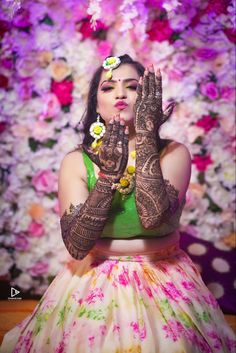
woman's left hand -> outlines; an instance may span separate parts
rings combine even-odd
[[[136,133],[148,132],[155,135],[157,131],[164,122],[167,121],[172,113],[175,103],[173,102],[168,105],[163,113],[162,106],[162,81],[161,74],[158,68],[155,74],[153,65],[145,69],[144,76],[140,78],[137,90],[137,98],[134,109],[135,111],[135,127]]]

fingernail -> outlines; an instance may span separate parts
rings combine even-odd
[[[125,129],[125,134],[128,134],[129,133],[129,129],[127,125]]]
[[[159,76],[161,76],[161,72],[159,68],[157,70],[157,76],[161,77]]]
[[[150,65],[149,67],[149,71],[151,72],[155,72],[154,71],[153,65]]]
[[[139,84],[142,84],[143,80],[142,75],[139,80]]]

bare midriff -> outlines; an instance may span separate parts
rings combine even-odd
[[[96,241],[96,244],[93,249],[94,250],[103,251],[101,250],[107,251],[111,254],[132,255],[143,253],[142,254],[148,253],[154,249],[159,250],[168,246],[176,243],[179,241],[180,235],[179,230],[175,230],[175,231],[163,237],[148,237],[150,238],[140,236],[138,237],[134,237],[126,239],[119,239],[105,238],[101,238]]]

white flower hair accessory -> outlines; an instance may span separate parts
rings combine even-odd
[[[120,65],[121,61],[119,57],[115,56],[110,56],[105,59],[102,65],[105,70],[110,70],[106,73],[106,77],[109,79],[113,78],[112,77],[112,70],[116,68]]]

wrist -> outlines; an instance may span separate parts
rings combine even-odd
[[[137,129],[135,130],[136,136],[137,137],[139,137],[155,139],[156,140],[157,131],[155,130],[149,131],[151,130],[141,129]]]
[[[99,177],[108,181],[112,184],[115,182],[116,182],[121,178],[118,176],[109,175],[101,171],[99,171],[98,174]]]

